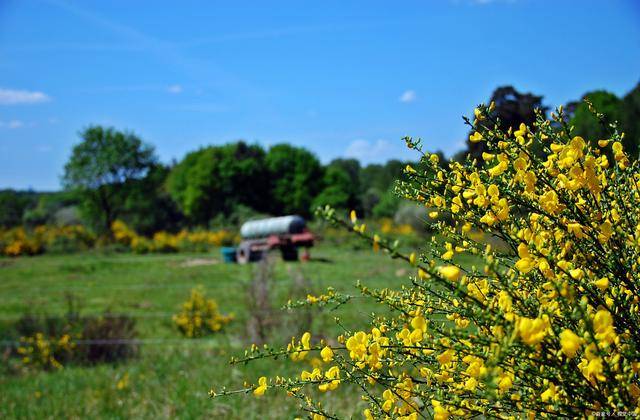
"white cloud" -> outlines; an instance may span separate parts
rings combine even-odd
[[[17,90],[0,88],[0,105],[30,104],[40,103],[47,102],[51,100],[51,98],[43,92],[35,91]]]
[[[399,101],[405,103],[407,103],[414,102],[417,98],[416,92],[413,90],[407,90],[399,97]]]
[[[183,90],[182,86],[178,84],[174,85],[172,85],[167,88],[167,91],[170,93],[174,94],[178,94],[182,92]]]
[[[383,139],[376,140],[374,143],[363,139],[356,139],[349,144],[344,154],[345,157],[358,159],[362,164],[375,163],[380,163],[385,162],[392,158],[403,159],[411,158],[403,142],[398,141],[393,143]]]
[[[0,128],[16,129],[24,126],[23,122],[19,120],[11,120],[9,121],[0,121]]]
[[[52,147],[48,145],[41,145],[36,147],[36,151],[40,153],[47,153],[51,151],[52,149]]]

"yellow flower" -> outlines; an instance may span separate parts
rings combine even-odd
[[[454,256],[454,252],[453,247],[451,243],[448,242],[445,244],[446,252],[441,255],[441,258],[444,260],[449,260]]]
[[[256,396],[263,396],[267,388],[267,378],[263,376],[258,379],[259,386],[254,389],[253,394]]]
[[[585,236],[582,225],[578,223],[569,223],[567,226],[568,231],[574,235],[578,238],[584,238]]]
[[[450,363],[453,359],[456,353],[452,350],[450,349],[445,351],[436,357],[437,361],[442,365]]]
[[[424,317],[419,315],[419,316],[414,317],[411,322],[411,325],[414,330],[419,330],[423,332],[423,333],[426,332],[427,328],[427,322]]]
[[[460,277],[461,271],[457,266],[449,265],[448,266],[444,266],[438,267],[438,271],[441,276],[450,281],[456,281]]]
[[[325,382],[319,385],[319,390],[323,392],[335,390],[339,386],[340,382],[340,372],[338,366],[332,366],[325,374],[325,379],[330,380],[327,382]]]
[[[325,346],[321,351],[321,356],[324,362],[326,363],[330,362],[333,358],[334,353],[333,352],[331,348],[327,346]]]
[[[374,252],[378,252],[380,248],[379,242],[380,244],[380,239],[379,235],[375,234],[373,238],[373,248]]]
[[[515,264],[515,268],[519,271],[524,274],[528,273],[536,267],[536,262],[530,255],[527,245],[521,242],[518,246],[518,254],[520,258]]]
[[[509,389],[513,386],[513,381],[510,375],[506,374],[505,374],[499,378],[498,387],[501,392],[507,391]]]
[[[529,345],[535,345],[541,342],[546,335],[549,328],[549,318],[543,315],[543,318],[538,318],[532,319],[524,317],[518,319],[516,329],[523,342]]]
[[[569,358],[573,358],[576,354],[583,342],[583,339],[577,335],[573,331],[566,329],[560,333],[560,341],[563,353]]]
[[[572,278],[576,280],[582,280],[580,279],[584,278],[584,270],[577,268],[575,269],[573,269],[569,270],[569,273]]]
[[[609,284],[609,281],[607,277],[604,277],[600,279],[593,282],[593,283],[596,287],[602,291],[604,291],[608,288]]]
[[[471,143],[477,143],[483,140],[483,139],[482,135],[478,132],[474,132],[473,134],[469,136],[469,139]]]
[[[602,359],[599,357],[595,357],[588,361],[584,360],[581,362],[583,375],[589,380],[593,382],[596,380],[603,381],[607,378],[602,374],[604,369],[603,368]]]
[[[357,221],[357,215],[355,210],[351,210],[350,215],[350,219],[353,224],[355,224]]]
[[[496,156],[495,154],[491,154],[486,152],[483,152],[482,155],[483,160],[485,161],[489,161],[493,160]]]
[[[618,154],[622,153],[623,149],[623,147],[621,143],[619,142],[614,142],[612,149],[614,153],[614,154]]]
[[[434,420],[446,420],[449,418],[450,414],[447,409],[442,406],[440,402],[436,400],[432,400],[431,402],[433,407],[434,416]]]
[[[595,315],[593,321],[593,325],[595,332],[595,338],[599,341],[604,344],[612,344],[616,338],[616,335],[613,324],[613,319],[611,315],[608,311],[604,310],[599,310]]]
[[[489,175],[492,177],[496,177],[502,174],[508,169],[508,165],[506,162],[502,161],[496,165],[488,170]]]
[[[310,349],[310,343],[311,335],[309,332],[305,332],[301,338],[301,342],[303,346],[304,349],[306,350]]]
[[[551,383],[550,383],[548,389],[541,394],[541,399],[544,403],[545,402],[551,399],[556,399],[556,388],[555,384]]]
[[[411,265],[415,265],[416,263],[416,253],[414,252],[412,252],[409,257],[409,262]]]

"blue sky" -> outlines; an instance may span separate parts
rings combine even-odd
[[[155,146],[163,162],[178,159],[197,147],[242,139],[267,145],[284,141],[310,148],[323,162],[339,156],[357,157],[365,163],[412,157],[400,139],[404,134],[423,138],[429,150],[441,149],[450,154],[460,149],[466,130],[460,117],[471,112],[476,104],[487,100],[495,87],[510,83],[518,89],[544,95],[546,103],[553,106],[577,99],[588,90],[606,89],[622,96],[640,80],[640,3],[633,0],[574,1],[508,0],[442,0],[405,2],[373,1],[271,2],[49,1],[0,1],[0,187],[58,190],[60,175],[80,129],[90,124],[103,124],[133,131]]]

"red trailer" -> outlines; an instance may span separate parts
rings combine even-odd
[[[243,224],[240,231],[242,240],[236,251],[236,259],[238,263],[244,264],[261,259],[264,253],[274,249],[280,249],[284,261],[293,261],[298,260],[298,247],[305,247],[303,258],[308,258],[308,249],[314,245],[315,236],[307,229],[305,220],[299,216],[294,215],[250,221]]]

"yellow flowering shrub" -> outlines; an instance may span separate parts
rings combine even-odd
[[[389,218],[382,218],[380,221],[380,232],[384,234],[406,235],[410,235],[415,233],[411,225],[407,224],[394,224],[393,220]]]
[[[220,313],[217,302],[213,299],[207,298],[202,287],[198,287],[191,290],[190,298],[182,304],[182,308],[180,312],[173,316],[173,321],[181,332],[186,336],[190,338],[194,338],[201,337],[207,334],[220,331],[224,326],[233,320],[233,314],[225,315]]]
[[[31,229],[27,229],[20,227],[4,230],[0,230],[0,255],[10,256],[14,257],[26,255],[34,255],[46,252],[66,252],[86,249],[92,246],[95,242],[95,237],[88,231],[83,226],[77,225],[57,227],[57,226],[42,225]]]
[[[342,383],[356,384],[367,407],[362,413],[363,418],[445,419],[451,416],[505,418],[529,416],[552,417],[580,417],[621,412],[640,414],[640,273],[640,164],[626,155],[621,144],[622,136],[612,124],[610,139],[601,139],[593,149],[585,139],[573,136],[560,107],[549,122],[539,115],[535,124],[502,131],[490,105],[476,108],[470,142],[485,142],[486,150],[481,161],[452,162],[443,170],[436,155],[422,152],[420,142],[407,138],[407,145],[422,154],[419,164],[405,168],[406,179],[397,186],[400,195],[433,209],[434,230],[445,237],[441,244],[435,239],[421,252],[405,252],[377,234],[369,234],[353,212],[349,222],[338,218],[331,208],[320,212],[335,225],[346,227],[392,257],[406,261],[415,271],[410,285],[379,290],[361,287],[361,292],[391,309],[393,315],[372,317],[371,325],[347,331],[338,338],[339,345],[330,345],[307,334],[280,350],[253,348],[237,362],[286,355],[297,361],[311,354],[320,354],[326,365],[311,372],[303,371],[298,378],[264,377],[244,391],[260,396],[279,389],[301,400],[303,409],[318,418],[339,418],[312,390],[340,392]],[[475,230],[500,239],[506,246],[498,250],[468,235]],[[460,264],[459,254],[473,255],[477,264]],[[210,391],[214,397],[235,392],[224,389]],[[317,303],[338,298],[335,292],[330,298],[313,298]],[[447,223],[437,220],[442,214],[451,218]]]
[[[42,332],[38,332],[33,335],[28,337],[22,337],[17,350],[18,355],[20,355],[22,362],[25,366],[33,367],[41,369],[60,369],[63,367],[62,362],[70,356],[72,351],[76,346],[69,334],[65,334],[60,337],[46,337]]]
[[[210,247],[228,246],[233,244],[239,242],[238,235],[228,230],[208,231],[194,231],[182,230],[175,234],[164,231],[157,232],[150,238],[139,235],[122,221],[118,220],[112,224],[112,232],[115,240],[120,244],[131,247],[132,251],[137,253],[160,252],[201,251],[207,251]]]

